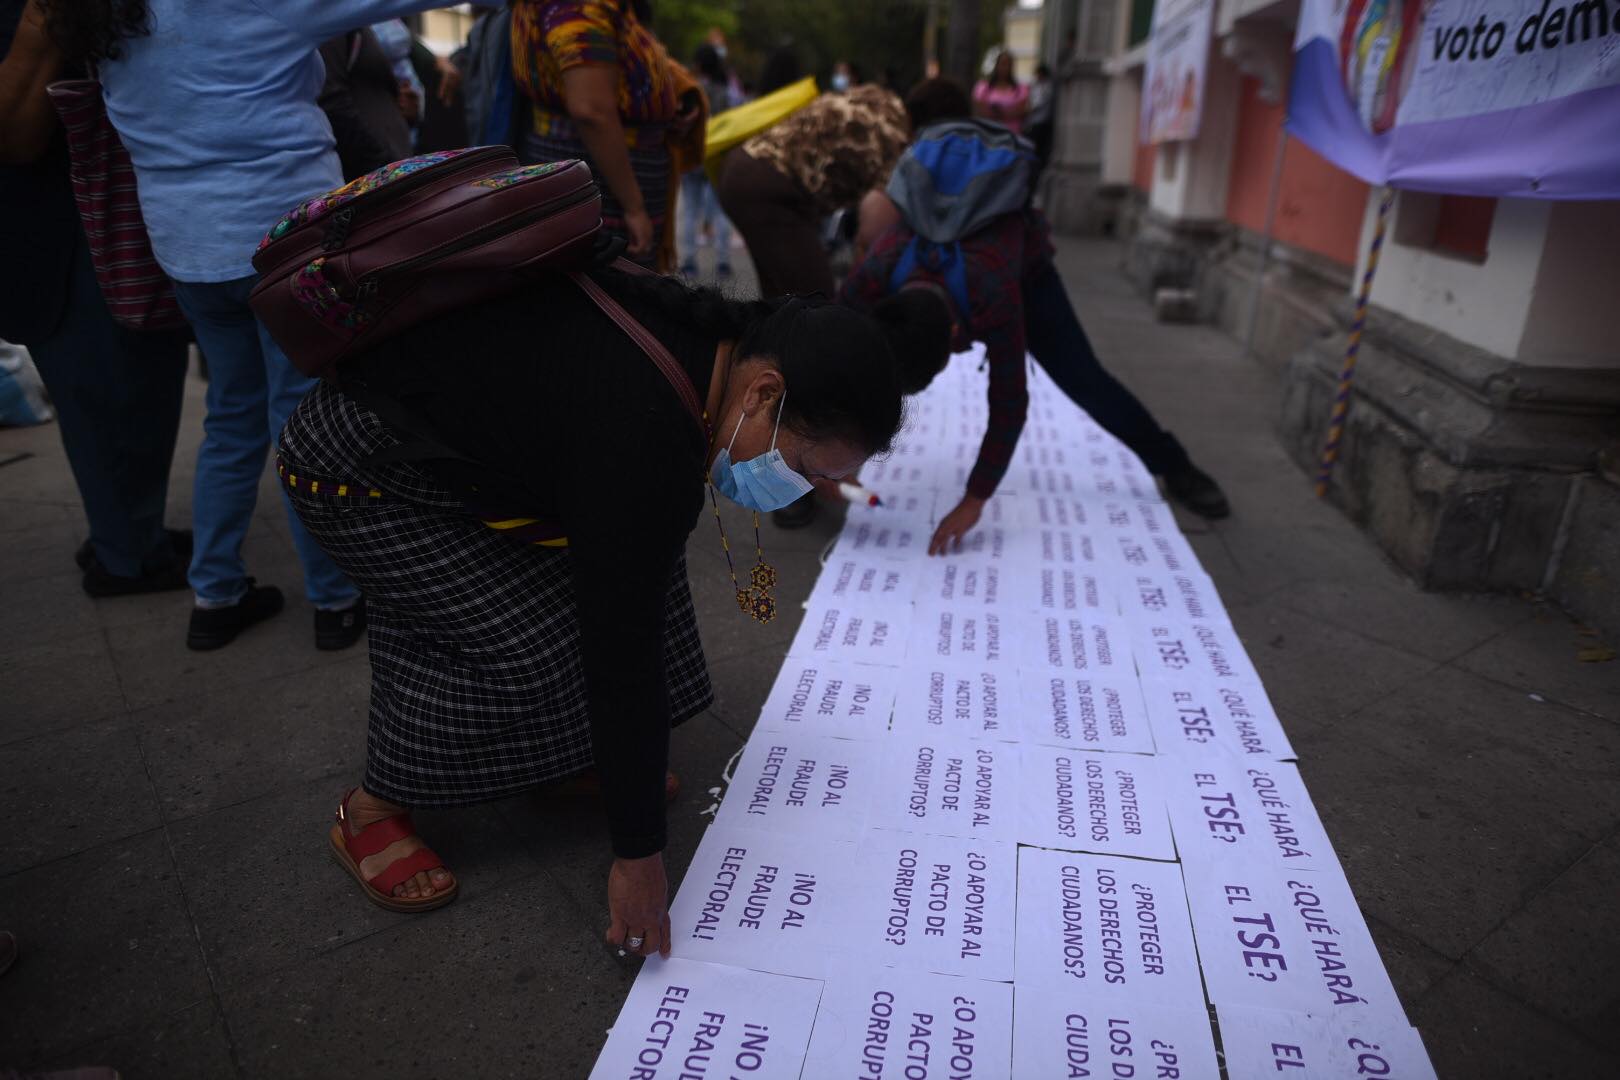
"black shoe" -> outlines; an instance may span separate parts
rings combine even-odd
[[[82,578],[82,586],[86,594],[94,598],[118,597],[184,589],[188,587],[186,563],[178,559],[168,567],[144,573],[137,577],[126,577],[110,573],[92,556]]]
[[[815,520],[818,510],[814,492],[803,496],[788,506],[772,512],[771,519],[778,528],[791,530],[807,527]]]
[[[221,648],[232,642],[243,630],[280,612],[285,604],[280,590],[272,586],[257,587],[253,578],[248,578],[248,592],[234,605],[218,608],[193,608],[186,643],[193,651],[209,651]]]
[[[1228,500],[1216,482],[1206,473],[1189,463],[1183,469],[1163,475],[1164,482],[1171,496],[1192,512],[1210,519],[1226,518],[1231,513]]]
[[[361,596],[350,608],[336,611],[315,610],[314,615],[316,649],[326,651],[334,651],[352,647],[365,632],[367,624],[365,599]]]
[[[176,558],[183,568],[188,566],[194,549],[194,538],[191,530],[165,529]],[[75,562],[81,571],[89,571],[95,559],[93,544],[87,538],[76,551],[74,556]]]

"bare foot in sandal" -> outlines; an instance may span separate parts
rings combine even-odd
[[[397,910],[423,910],[449,901],[456,891],[456,880],[415,832],[406,807],[380,799],[358,788],[349,794],[339,811],[338,822],[332,829],[333,853],[360,882],[373,902]],[[384,846],[377,844],[390,836],[395,837]]]

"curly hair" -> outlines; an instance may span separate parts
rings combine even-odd
[[[47,31],[57,46],[69,60],[82,63],[115,59],[121,54],[123,41],[148,34],[150,13],[146,0],[38,0],[45,16]]]

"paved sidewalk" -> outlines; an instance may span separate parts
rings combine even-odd
[[[247,550],[252,573],[289,591],[289,610],[216,655],[184,650],[185,594],[92,603],[81,594],[70,557],[84,530],[55,427],[0,432],[0,472],[0,925],[19,934],[24,956],[0,982],[0,1067],[114,1063],[130,1078],[321,1076],[585,1076],[634,973],[600,946],[607,847],[593,807],[520,798],[470,811],[418,815],[424,832],[462,877],[462,898],[429,916],[398,916],[372,908],[324,855],[325,823],[362,763],[368,666],[363,653],[317,654],[281,507],[268,478]],[[1340,514],[1316,501],[1271,434],[1277,391],[1226,337],[1207,327],[1161,327],[1115,274],[1117,247],[1066,241],[1060,261],[1100,352],[1230,490],[1237,513],[1217,526],[1183,520],[1302,755],[1301,767],[1410,1014],[1444,1078],[1620,1076],[1620,828],[1620,664],[1580,664],[1575,652],[1592,641],[1556,611],[1514,599],[1423,595],[1404,582]],[[712,520],[701,520],[689,548],[717,705],[675,734],[672,753],[687,790],[671,812],[670,876],[678,880],[707,821],[710,794],[763,702],[836,522],[830,515],[798,535],[765,531],[764,545],[783,574],[784,618],[763,629],[736,612]],[[185,522],[202,387],[191,384],[171,520]],[[743,517],[727,515],[734,544],[747,536]]]

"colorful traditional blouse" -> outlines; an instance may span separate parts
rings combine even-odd
[[[639,21],[629,0],[515,0],[512,19],[513,75],[518,86],[535,102],[536,132],[547,134],[551,118],[568,116],[562,74],[573,67],[590,64],[619,67],[619,114],[626,127],[668,123],[677,115],[679,105],[667,54],[650,30]]]

